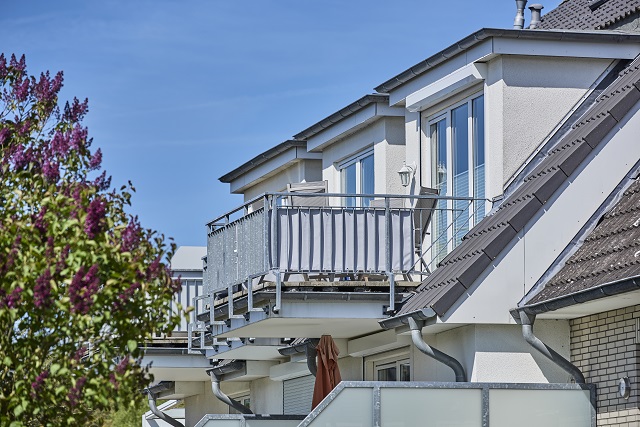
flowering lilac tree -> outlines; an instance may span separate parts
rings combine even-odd
[[[101,150],[93,150],[82,120],[87,111],[87,101],[74,100],[62,106],[57,99],[64,80],[61,72],[52,77],[48,72],[36,77],[27,75],[24,58],[0,57],[0,425],[84,425],[93,412],[134,401],[139,390],[148,382],[145,370],[138,362],[141,355],[138,344],[148,339],[153,331],[168,332],[178,323],[178,313],[168,316],[169,302],[181,284],[171,280],[164,261],[173,250],[156,232],[142,228],[138,220],[125,212],[133,190],[130,184],[117,190],[110,188],[110,180],[101,168]]]

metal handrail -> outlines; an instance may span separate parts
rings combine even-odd
[[[292,192],[267,192],[248,200],[241,205],[225,213],[206,223],[207,227],[219,221],[229,217],[235,213],[244,210],[248,207],[261,200],[272,197],[280,198],[293,196],[308,197],[319,197],[348,198],[352,197],[359,198],[374,198],[397,199],[425,199],[471,201],[481,201],[486,202],[491,200],[485,199],[469,197],[464,197],[444,196],[432,194],[421,195],[415,194],[399,194],[377,193],[372,194],[352,193],[314,193]]]

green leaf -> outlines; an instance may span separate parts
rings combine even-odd
[[[129,340],[127,343],[128,348],[130,352],[134,352],[136,350],[137,346],[137,342],[134,340]]]
[[[14,412],[13,410],[15,416],[18,417],[23,413],[25,409],[22,405],[21,403],[14,408]]]
[[[60,369],[61,367],[61,365],[57,363],[53,363],[50,368],[50,372],[52,376],[55,376]]]

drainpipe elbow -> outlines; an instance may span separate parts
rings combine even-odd
[[[416,320],[409,316],[408,320],[411,331],[412,340],[417,349],[426,355],[450,367],[454,371],[456,382],[467,382],[466,374],[460,362],[451,356],[427,344],[422,337],[422,323],[419,324]]]
[[[522,334],[526,342],[547,358],[571,375],[574,379],[576,383],[584,384],[586,381],[581,371],[577,367],[535,336],[533,329],[533,325],[535,321],[535,315],[528,314],[523,310],[519,311],[522,328]]]
[[[147,389],[146,391],[148,398],[149,406],[152,413],[160,419],[164,421],[174,427],[184,427],[184,425],[178,421],[166,414],[162,412],[157,408],[156,403],[156,399],[152,392]]]
[[[212,372],[211,371],[212,392],[219,400],[243,414],[254,414],[251,410],[239,402],[223,393],[220,387],[220,382],[221,380],[219,376]]]

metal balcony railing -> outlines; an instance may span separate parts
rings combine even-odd
[[[293,275],[302,275],[307,278],[319,275],[337,281],[356,276],[374,280],[382,278],[389,282],[390,308],[395,305],[395,279],[398,274],[409,279],[428,275],[478,219],[477,210],[484,214],[487,202],[482,199],[445,197],[437,195],[434,190],[425,189],[418,195],[311,193],[268,193],[254,199],[208,223],[207,255],[204,268],[204,293],[194,299],[194,320],[190,325],[189,333],[204,335],[206,331],[205,322],[197,320],[200,314],[210,310],[209,322],[214,323],[213,313],[214,299],[221,296],[228,298],[229,318],[233,317],[233,295],[239,288],[247,291],[248,311],[253,309],[253,286],[257,278],[270,277],[275,284],[275,313],[281,308],[282,281]]]

